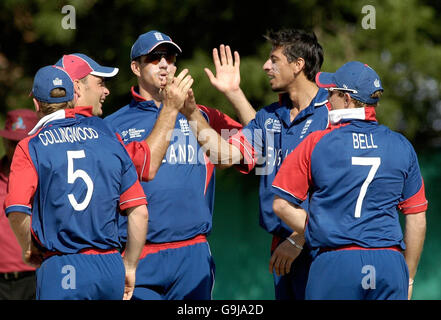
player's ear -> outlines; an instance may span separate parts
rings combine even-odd
[[[40,111],[40,107],[38,101],[34,98],[33,97],[33,101],[36,112],[39,112]]]
[[[131,63],[131,69],[134,74],[138,77],[140,77],[141,74],[140,69],[140,63],[136,60],[132,60]]]
[[[294,65],[294,71],[295,73],[299,73],[304,69],[305,65],[305,60],[302,58],[300,57],[293,61]]]
[[[352,100],[352,99],[349,93],[345,92],[344,97],[344,104],[345,108],[349,108],[351,104]]]
[[[81,95],[81,84],[79,79],[77,79],[73,81],[74,87],[74,95],[76,101]]]

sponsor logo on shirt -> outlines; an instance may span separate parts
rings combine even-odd
[[[122,131],[121,134],[124,141],[126,141],[130,139],[138,138],[142,138],[143,134],[145,133],[145,129],[141,129],[131,128],[130,129]]]

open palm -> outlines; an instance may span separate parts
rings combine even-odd
[[[230,91],[238,90],[240,83],[240,57],[237,51],[234,52],[234,59],[229,46],[221,45],[220,44],[219,53],[216,47],[213,51],[213,60],[215,67],[216,72],[216,76],[207,68],[204,69],[212,85],[218,90],[223,93],[226,93]]]

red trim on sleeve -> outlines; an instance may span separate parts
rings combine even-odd
[[[212,128],[224,138],[226,139],[229,137],[222,136],[222,129],[226,129],[230,130],[235,129],[240,130],[242,127],[242,125],[225,114],[216,109],[207,107],[202,105],[198,105],[196,106],[209,117],[208,122]],[[233,135],[230,132],[229,136]]]
[[[8,193],[5,199],[5,207],[15,206],[26,206],[32,208],[32,201],[38,185],[38,174],[29,154],[29,140],[37,134],[40,130],[33,136],[26,138],[19,142],[16,148],[12,162],[8,186]]]
[[[311,169],[311,155],[316,145],[320,140],[324,136],[333,130],[338,126],[332,128],[320,131],[316,131],[312,133],[295,148],[293,152],[290,153],[283,162],[273,182],[273,187],[277,188],[293,197],[303,201],[307,198],[309,188],[312,182]]]
[[[126,145],[124,145],[120,135],[116,133],[118,139],[125,148],[133,162],[139,178],[142,181],[149,181],[149,173],[151,156],[150,151],[148,144],[144,140],[140,142],[136,141],[133,141]]]
[[[207,189],[212,177],[215,166],[213,165],[209,159],[209,158],[204,152],[204,156],[206,171],[206,176],[204,190],[204,196],[206,193]]]
[[[133,185],[122,194],[120,196],[120,206],[121,211],[134,207],[145,204],[146,205],[147,204],[146,197],[141,185],[140,185],[139,181],[136,181]]]
[[[239,150],[243,156],[243,162],[238,165],[234,165],[239,172],[247,174],[253,169],[256,163],[257,159],[255,150],[251,143],[247,139],[241,130],[229,138],[228,142],[239,149]]]
[[[408,199],[403,201],[398,204],[398,207],[403,214],[413,214],[417,213],[424,212],[427,210],[428,206],[428,202],[425,196],[425,192],[424,181],[422,181],[422,185],[419,191],[414,195]]]

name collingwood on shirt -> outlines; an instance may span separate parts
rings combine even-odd
[[[89,139],[98,139],[99,137],[98,133],[95,129],[88,127],[58,127],[60,128],[49,129],[42,132],[38,134],[38,136],[43,145],[46,146],[49,144],[68,143],[72,143]]]

